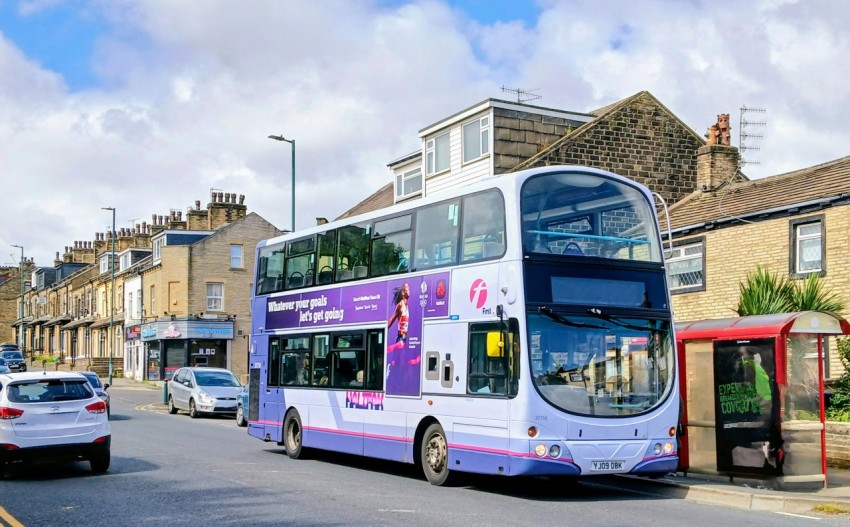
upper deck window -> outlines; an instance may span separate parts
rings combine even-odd
[[[638,188],[602,175],[565,172],[541,175],[530,179],[523,185],[521,193],[524,253],[560,254],[574,256],[586,256],[662,263],[661,254],[654,213],[650,203]]]

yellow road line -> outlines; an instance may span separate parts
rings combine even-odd
[[[0,507],[0,519],[4,520],[10,527],[23,527],[25,526],[21,523],[4,509],[3,507]]]

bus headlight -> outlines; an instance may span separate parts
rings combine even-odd
[[[661,443],[656,443],[653,448],[653,454],[657,456],[661,454],[662,450],[662,446]]]
[[[536,445],[534,450],[535,454],[539,457],[545,457],[547,453],[547,448],[545,444],[539,444],[537,445]]]
[[[561,453],[561,449],[559,445],[552,445],[549,449],[549,456],[553,458],[557,458],[560,457]]]
[[[672,442],[668,441],[669,442],[665,442],[663,449],[664,453],[668,454],[672,453],[674,446]]]

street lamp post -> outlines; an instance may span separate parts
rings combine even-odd
[[[108,381],[110,385],[113,383],[113,363],[114,333],[113,327],[114,325],[114,307],[115,285],[115,240],[116,236],[115,229],[115,207],[103,207],[102,210],[110,210],[112,213],[111,248],[110,262],[111,274],[110,320],[109,329],[109,346]]]
[[[295,232],[295,139],[287,139],[280,135],[269,135],[268,138],[279,141],[287,142],[291,144],[291,224],[292,232]]]
[[[14,247],[21,249],[20,270],[19,269],[20,279],[20,320],[19,343],[19,348],[23,354],[25,350],[25,333],[24,310],[24,247],[19,245],[11,245]]]

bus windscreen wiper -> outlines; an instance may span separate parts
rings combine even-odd
[[[567,326],[579,328],[604,329],[609,329],[605,327],[597,325],[577,322],[574,322],[554,312],[548,306],[542,306],[538,308],[538,312],[556,322]]]
[[[619,320],[619,319],[612,317],[601,312],[601,310],[594,308],[590,308],[586,312],[592,316],[611,323],[618,326],[638,331],[655,331],[656,328],[645,326],[640,326]]]

